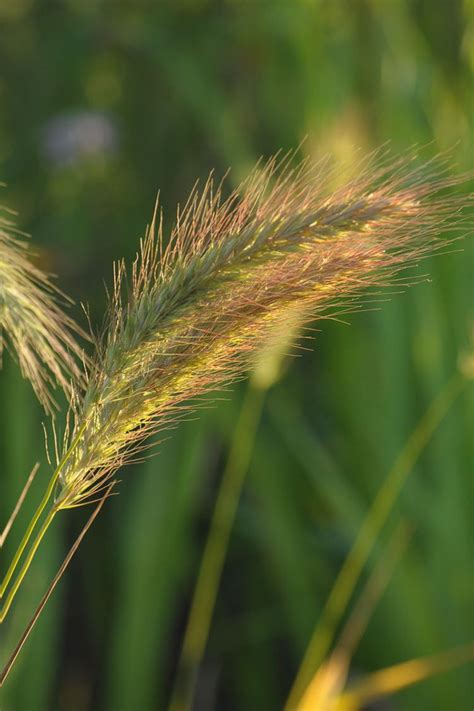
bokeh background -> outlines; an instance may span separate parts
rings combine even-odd
[[[196,179],[231,169],[230,184],[240,179],[259,156],[294,147],[307,135],[303,152],[346,160],[390,141],[394,151],[426,143],[425,157],[450,147],[460,170],[472,168],[474,9],[469,0],[389,0],[201,1],[0,0],[0,177],[5,183],[0,202],[18,212],[18,228],[30,233],[42,267],[58,275],[57,284],[77,301],[88,302],[93,323],[101,323],[114,258],[133,258],[160,189],[168,225]],[[419,419],[456,370],[472,328],[472,240],[422,265],[432,279],[386,302],[379,309],[350,317],[350,326],[325,322],[310,349],[291,361],[267,396],[230,544],[194,708],[272,711],[282,707],[320,611],[369,505]],[[166,708],[209,519],[247,385],[241,383],[158,447],[161,455],[123,472],[120,494],[105,507],[43,615],[0,697],[1,711],[148,711]],[[415,531],[354,657],[351,671],[356,677],[404,660],[447,649],[473,638],[473,398],[468,386],[451,408],[415,466],[392,515],[412,523]],[[47,477],[40,408],[11,358],[5,356],[0,381],[0,517],[5,521],[35,460],[43,462],[38,479],[1,559],[3,572]],[[1,638],[4,660],[87,513],[80,511],[62,516],[38,556]],[[452,671],[404,691],[378,707],[398,711],[459,711],[473,707],[472,667]],[[71,312],[84,325],[78,305]]]

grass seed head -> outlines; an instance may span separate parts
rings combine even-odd
[[[75,334],[85,335],[62,310],[58,301],[59,292],[55,289],[47,276],[30,260],[27,242],[18,238],[12,223],[3,216],[0,219],[0,358],[4,347],[9,345],[17,357],[23,376],[30,380],[37,396],[47,411],[52,414],[57,404],[52,391],[58,385],[69,395],[79,390],[84,381],[83,371],[77,360],[84,361],[85,355],[75,339]]]
[[[222,185],[215,187],[211,178],[200,192],[196,187],[179,215],[166,247],[157,213],[142,243],[128,280],[123,262],[115,267],[115,286],[109,309],[108,324],[90,371],[85,396],[76,398],[73,425],[65,440],[66,461],[61,473],[57,505],[63,508],[81,505],[102,490],[116,470],[139,451],[147,434],[173,425],[194,398],[233,379],[249,366],[255,353],[277,326],[285,326],[285,315],[298,309],[304,321],[331,316],[343,301],[347,310],[356,309],[361,288],[399,283],[399,272],[446,243],[435,239],[439,233],[463,224],[458,199],[446,195],[446,189],[465,179],[451,179],[441,159],[417,168],[414,155],[372,157],[361,164],[359,178],[333,193],[326,192],[331,168],[325,162],[315,166],[306,161],[293,168],[293,155],[258,166],[244,184],[224,200]]]

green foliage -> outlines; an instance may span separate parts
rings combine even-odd
[[[472,168],[472,11],[466,2],[347,0],[299,2],[131,2],[0,0],[0,144],[1,177],[8,185],[2,200],[20,212],[20,229],[31,232],[40,248],[40,266],[61,275],[60,288],[90,305],[93,324],[105,310],[102,281],[115,257],[132,258],[159,186],[168,217],[198,175],[232,166],[232,180],[237,181],[260,154],[294,146],[305,134],[315,157],[329,152],[349,159],[354,146],[370,149],[389,139],[395,151],[432,140],[431,153],[453,147],[461,168]],[[274,709],[283,705],[333,581],[374,496],[423,412],[455,371],[472,323],[472,240],[424,264],[419,273],[430,273],[431,281],[368,312],[350,317],[351,327],[324,323],[312,351],[304,351],[269,395],[230,545],[195,708]],[[126,474],[118,497],[108,504],[36,628],[0,698],[1,709],[149,711],[166,707],[214,499],[238,415],[242,389],[238,386],[197,423],[188,423],[160,446],[160,456]],[[398,512],[415,525],[413,538],[354,658],[354,672],[366,672],[458,645],[473,637],[472,492],[474,408],[471,389],[456,402],[416,466],[398,504]],[[0,517],[6,521],[26,476],[42,450],[41,409],[6,354],[0,385]],[[79,510],[47,537],[1,643],[9,650],[85,517]],[[462,710],[473,704],[471,673],[461,668],[395,696],[394,709]],[[96,111],[105,119],[98,150],[51,146],[52,119]],[[22,521],[44,488],[48,470],[43,461]],[[19,541],[23,527],[17,524],[0,558],[2,571]]]

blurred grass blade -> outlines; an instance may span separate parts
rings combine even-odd
[[[466,381],[462,374],[456,373],[446,385],[431,404],[412,433],[377,495],[361,527],[351,550],[343,565],[332,589],[320,619],[314,631],[286,704],[287,711],[295,707],[315,671],[321,664],[333,641],[335,630],[345,610],[377,538],[409,474],[440,423],[457,397],[465,387]]]
[[[331,711],[333,700],[339,696],[345,686],[353,654],[365,631],[376,606],[383,594],[393,574],[395,567],[406,550],[410,536],[410,531],[407,525],[401,522],[394,530],[387,545],[363,589],[340,635],[334,650],[317,670],[297,707],[297,711]]]
[[[339,652],[345,654],[347,658],[351,659],[368,625],[374,610],[390,581],[396,566],[407,549],[412,533],[411,527],[402,521],[398,525],[392,534],[384,552],[380,554],[380,559],[368,580],[339,636],[336,648]]]
[[[321,440],[302,415],[300,409],[287,397],[275,398],[275,406],[271,408],[269,415],[276,432],[277,437],[283,441],[288,449],[293,455],[321,499],[328,504],[335,513],[344,521],[354,527],[358,525],[362,517],[363,511],[363,505],[360,499],[360,494],[352,482],[345,477],[341,467]]]
[[[251,384],[247,388],[235,431],[229,456],[221,481],[193,596],[176,678],[176,684],[170,704],[170,711],[181,711],[191,708],[199,667],[202,661],[207,641],[230,536],[262,411],[266,391]]]
[[[474,660],[474,641],[447,651],[401,663],[373,673],[354,685],[340,697],[333,711],[355,711],[372,702],[383,697],[391,695],[406,688],[411,685],[421,682],[435,675],[440,674],[454,668],[468,663]]]
[[[211,413],[207,412],[205,417],[185,425],[176,436],[161,444],[159,459],[151,458],[142,471],[140,485],[126,496],[126,509],[122,511],[119,529],[119,547],[122,552],[119,562],[113,623],[109,644],[105,711],[128,710],[152,711],[165,708],[169,692],[169,678],[167,663],[177,610],[181,608],[184,582],[188,579],[195,549],[194,524],[201,491],[202,476],[208,454],[207,432]],[[129,671],[139,657],[140,661],[131,675]],[[137,585],[137,580],[147,580],[147,585]]]

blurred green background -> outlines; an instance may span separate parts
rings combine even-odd
[[[0,177],[6,184],[0,201],[18,212],[18,228],[31,234],[43,267],[58,275],[57,284],[76,300],[89,303],[93,324],[101,323],[114,258],[133,258],[160,189],[168,224],[196,178],[232,167],[231,182],[243,176],[258,157],[294,147],[307,135],[304,151],[346,160],[390,140],[394,151],[429,142],[425,156],[451,147],[460,170],[472,168],[474,8],[467,0],[172,1],[0,0]],[[472,240],[421,267],[432,278],[372,311],[350,317],[351,326],[324,322],[311,350],[302,353],[268,394],[231,540],[194,708],[272,711],[282,707],[326,597],[368,507],[419,418],[455,371],[472,326]],[[0,711],[146,711],[166,708],[209,520],[246,386],[241,382],[219,403],[180,427],[151,460],[123,471],[120,495],[107,504],[40,620],[0,698]],[[352,661],[355,676],[465,642],[474,636],[473,519],[473,397],[468,387],[452,407],[412,473],[396,509],[415,527],[412,539]],[[29,500],[1,559],[3,571],[49,473],[43,454],[42,412],[12,359],[5,357],[0,380],[0,517],[6,520],[29,470],[38,458],[43,464]],[[11,649],[87,512],[80,511],[61,516],[32,568],[1,639],[3,657]],[[378,707],[395,711],[460,711],[473,707],[473,667],[452,671],[403,692]],[[77,305],[71,312],[84,325],[83,314]]]

